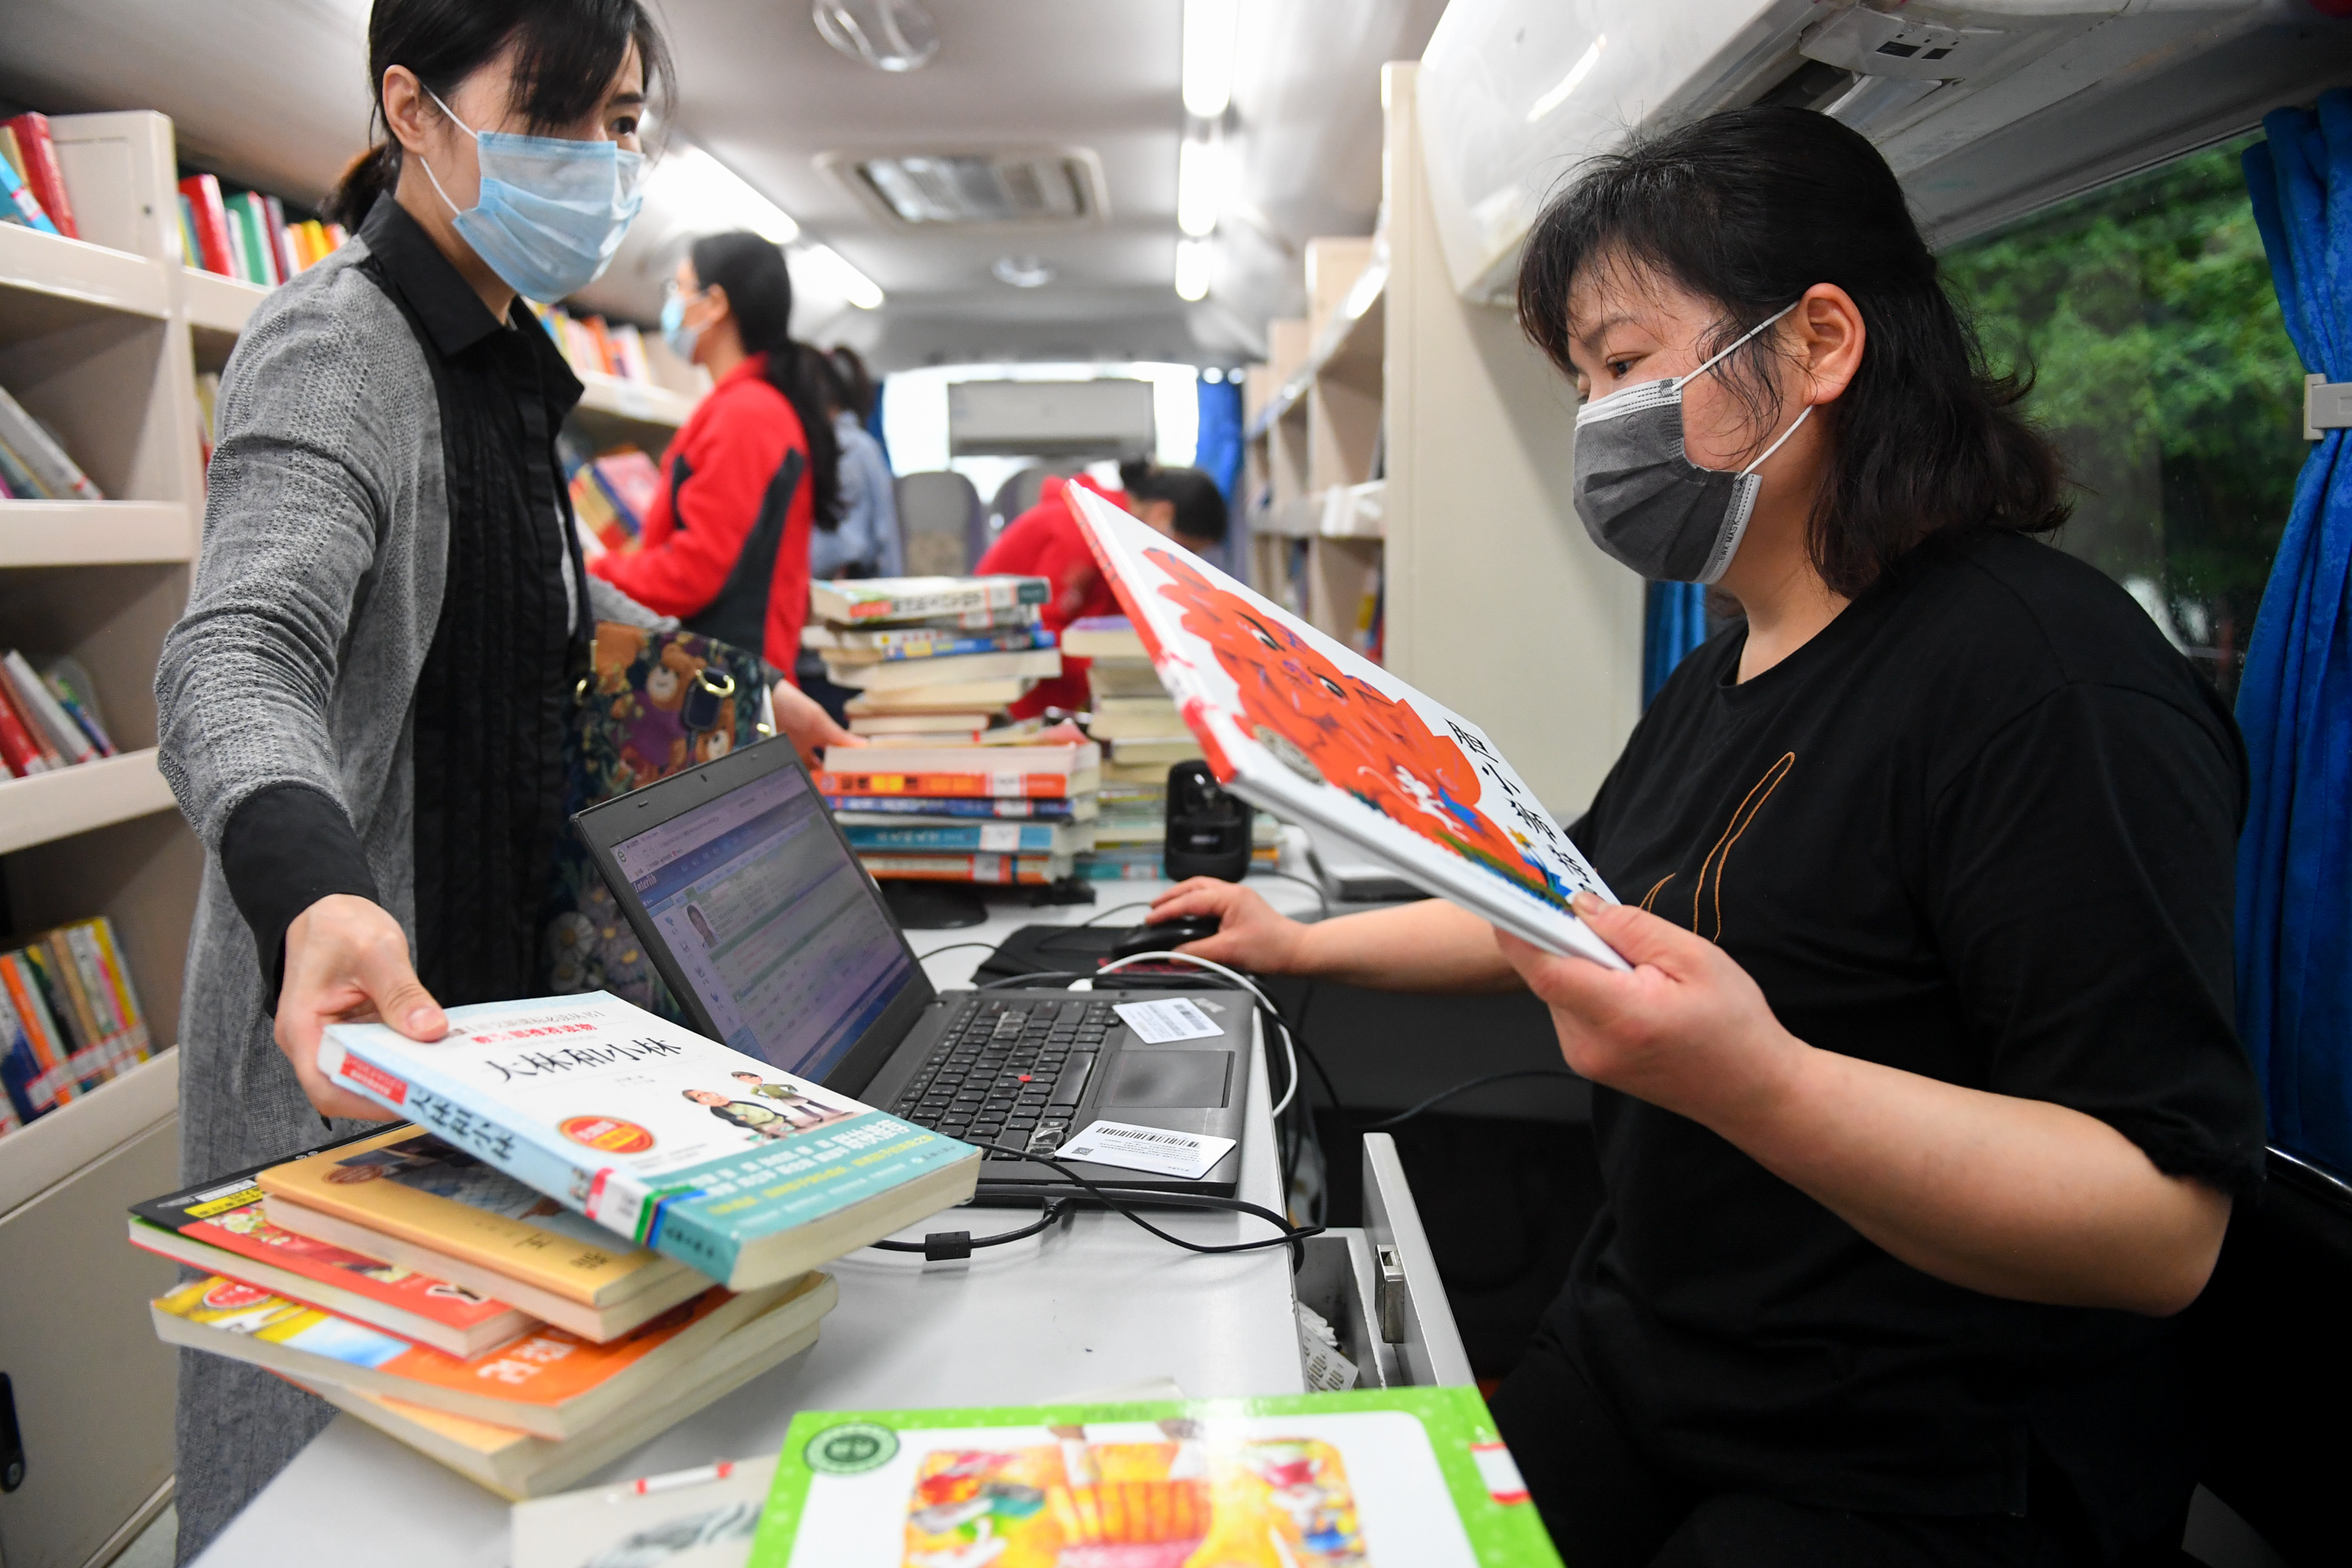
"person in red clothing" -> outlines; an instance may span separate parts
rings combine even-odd
[[[1064,489],[1076,483],[1124,508],[1153,529],[1199,554],[1215,548],[1226,537],[1228,516],[1224,498],[1206,473],[1195,468],[1163,468],[1145,461],[1120,465],[1121,489],[1108,489],[1087,475],[1045,479],[1038,504],[1007,525],[976,566],[978,573],[1043,576],[1054,586],[1040,620],[1056,635],[1076,619],[1122,614],[1109,584],[1103,578]],[[1087,708],[1087,660],[1065,658],[1063,676],[1037,686],[1010,710],[1015,718],[1034,717],[1050,707],[1076,712]]]
[[[664,312],[664,330],[677,353],[709,370],[716,383],[670,444],[665,458],[666,484],[645,521],[640,550],[598,557],[591,570],[659,614],[676,616],[688,630],[759,652],[791,681],[808,608],[811,531],[837,527],[837,445],[805,349],[788,335],[793,288],[781,248],[754,233],[740,231],[701,237],[680,263]]]

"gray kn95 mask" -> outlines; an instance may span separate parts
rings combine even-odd
[[[1754,461],[1737,472],[1699,468],[1685,456],[1683,388],[1795,308],[1793,301],[1685,376],[1643,383],[1581,406],[1576,419],[1573,500],[1587,532],[1601,550],[1648,580],[1712,584],[1719,579],[1735,555],[1761,486],[1756,469],[1781,446],[1811,412],[1810,405]]]

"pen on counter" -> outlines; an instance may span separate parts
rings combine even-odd
[[[615,1502],[630,1498],[679,1489],[726,1479],[738,1468],[735,1461],[722,1461],[713,1464],[636,1479],[605,1494],[605,1501]]]

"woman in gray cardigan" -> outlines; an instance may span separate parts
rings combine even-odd
[[[193,934],[183,1016],[183,1178],[192,1184],[298,1152],[383,1114],[320,1077],[315,1052],[327,1022],[373,1015],[422,1039],[446,1031],[440,1005],[535,994],[536,921],[563,818],[562,731],[595,620],[656,621],[583,569],[553,437],[583,388],[518,298],[563,298],[600,272],[636,209],[646,84],[667,79],[664,44],[639,0],[378,0],[370,22],[371,67],[384,139],[351,167],[334,202],[355,237],[258,308],[224,375],[202,550],[187,614],[165,641],[157,679],[163,769],[209,852]],[[179,1552],[189,1558],[333,1415],[330,1406],[252,1367],[192,1352],[182,1356],[179,1404]],[[780,726],[804,748],[848,740],[790,686],[777,690]]]

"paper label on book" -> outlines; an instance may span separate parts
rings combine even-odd
[[[1150,1046],[1223,1036],[1224,1030],[1189,999],[1177,997],[1117,1005],[1113,1010],[1142,1042]]]
[[[1200,1180],[1236,1144],[1234,1139],[1116,1122],[1097,1119],[1071,1138],[1057,1152],[1062,1157],[1190,1180]]]
[[[979,827],[980,848],[984,851],[996,852],[1012,852],[1021,849],[1023,828],[1016,824],[983,823]]]

